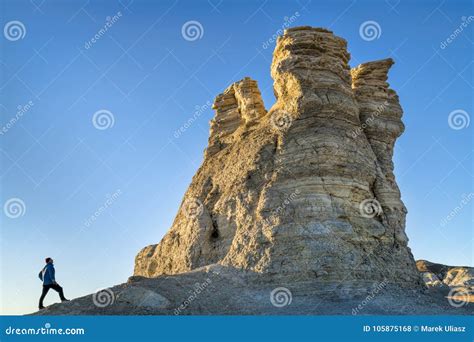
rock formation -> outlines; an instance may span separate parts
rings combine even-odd
[[[234,132],[240,127],[246,128],[253,124],[257,123],[259,119],[266,115],[266,111],[256,81],[247,77],[242,80],[233,84],[226,89],[223,93],[216,97],[213,107],[216,112],[215,118],[211,122],[209,145],[206,151],[205,158],[210,157],[232,143],[235,136]]]
[[[217,96],[213,107],[217,113],[211,123],[211,132],[204,162],[193,179],[171,229],[159,244],[145,247],[136,258],[135,275],[151,277],[181,273],[214,263],[266,274],[275,278],[323,282],[328,285],[353,290],[364,289],[372,283],[386,280],[410,287],[420,286],[421,282],[404,233],[406,212],[394,177],[392,158],[395,140],[403,131],[402,112],[397,95],[386,84],[388,70],[393,63],[390,59],[363,64],[351,71],[348,62],[350,58],[345,40],[324,29],[305,27],[287,29],[277,43],[271,68],[276,102],[269,111],[265,110],[256,81],[246,78],[229,86],[223,93]]]
[[[465,266],[450,266],[434,263],[424,260],[418,260],[416,263],[418,269],[422,276],[426,286],[431,289],[436,289],[447,292],[448,296],[455,300],[459,300],[461,305],[465,302],[474,303],[474,268]]]

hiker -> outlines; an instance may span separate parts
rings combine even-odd
[[[43,288],[41,296],[39,302],[39,310],[44,309],[43,302],[44,299],[49,290],[49,289],[53,289],[59,293],[60,298],[62,302],[69,300],[64,297],[63,288],[55,281],[55,271],[53,262],[52,258],[49,257],[45,259],[46,264],[44,268],[40,272],[38,276],[43,282]]]

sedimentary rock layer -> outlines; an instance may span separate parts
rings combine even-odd
[[[393,172],[394,166],[392,161],[395,141],[404,132],[404,125],[401,120],[403,112],[396,92],[389,88],[387,81],[389,68],[394,64],[392,59],[383,60],[365,63],[351,70],[353,90],[357,100],[360,112],[361,129],[356,134],[364,132],[376,156],[380,170],[380,180],[376,183],[375,192],[384,212],[390,228],[393,232],[394,238],[402,244],[406,244],[408,240],[405,233],[405,223],[406,209],[400,198],[400,192]]]

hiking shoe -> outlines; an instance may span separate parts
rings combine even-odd
[[[42,310],[46,308],[43,306],[39,306],[39,310]]]

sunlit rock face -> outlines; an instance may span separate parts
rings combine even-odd
[[[256,81],[246,78],[229,86],[223,93],[217,96],[213,107],[216,113],[211,123],[209,143],[203,163],[193,178],[171,228],[159,244],[146,247],[137,254],[134,274],[149,277],[187,272],[206,265],[216,264],[265,275],[264,280],[286,282],[291,280],[301,292],[362,293],[375,283],[386,282],[405,287],[421,287],[421,281],[404,231],[406,213],[394,175],[392,158],[395,141],[403,131],[402,112],[396,93],[386,83],[388,70],[394,62],[390,59],[366,63],[351,70],[348,63],[350,58],[345,40],[324,29],[308,27],[290,28],[278,39],[271,66],[276,102],[269,110],[265,109]]]

